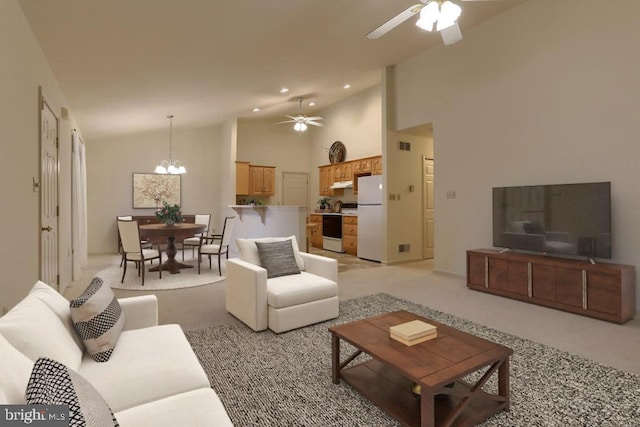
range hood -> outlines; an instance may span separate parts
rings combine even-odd
[[[329,188],[332,189],[336,189],[353,188],[353,181],[341,181],[337,182],[333,182],[335,183]]]

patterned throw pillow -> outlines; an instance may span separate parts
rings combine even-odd
[[[258,249],[259,256],[261,265],[267,270],[267,277],[270,278],[301,273],[296,262],[294,254],[291,240],[285,240],[283,241],[266,243],[262,242],[255,242]]]
[[[112,290],[108,285],[104,285],[102,279],[95,277],[90,284],[80,296],[70,302],[71,316],[75,326],[84,343],[88,353],[98,362],[107,362],[111,355],[123,328],[125,318],[120,306]]]
[[[26,403],[36,405],[69,405],[69,426],[87,427],[100,426],[120,426],[107,403],[89,382],[76,372],[68,368],[63,364],[48,358],[39,358],[35,363],[26,390]]]

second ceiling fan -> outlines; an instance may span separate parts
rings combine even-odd
[[[418,13],[421,15],[415,25],[426,31],[433,31],[434,27],[441,35],[445,45],[450,45],[455,43],[462,39],[461,32],[457,22],[462,10],[460,6],[449,0],[420,0],[420,3],[413,5],[387,21],[372,31],[366,36],[370,39],[377,39]],[[494,1],[492,0],[457,0],[460,1]]]
[[[323,124],[318,122],[318,120],[323,120],[323,117],[318,116],[312,117],[305,116],[302,112],[302,103],[304,99],[303,97],[298,98],[299,104],[299,113],[294,116],[286,115],[290,120],[274,123],[277,124],[294,123],[293,129],[297,132],[302,133],[306,131],[309,125],[321,127]]]

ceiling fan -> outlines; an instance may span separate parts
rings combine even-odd
[[[427,31],[432,31],[435,23],[436,29],[441,35],[445,45],[451,45],[463,39],[457,21],[462,11],[461,7],[449,0],[418,0],[421,2],[411,6],[378,27],[366,36],[370,39],[377,39],[396,27],[416,14],[421,13],[416,25],[420,28]],[[492,0],[456,0],[459,1],[494,1]]]
[[[309,117],[305,116],[302,112],[302,103],[305,98],[301,97],[298,99],[299,103],[299,113],[294,116],[285,115],[291,120],[288,120],[276,123],[274,124],[294,123],[293,129],[298,132],[302,133],[306,131],[309,125],[321,127],[325,125],[317,121],[319,120],[323,120],[323,117],[317,116],[313,117]]]

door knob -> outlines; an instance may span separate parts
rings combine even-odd
[[[50,226],[46,226],[48,227],[42,227],[41,229],[42,231],[46,231],[48,232],[52,231],[52,227]]]

